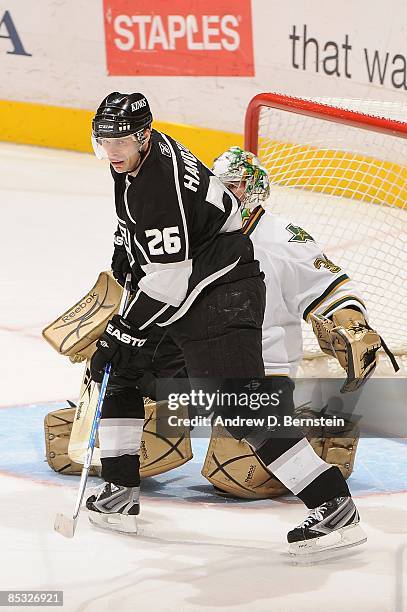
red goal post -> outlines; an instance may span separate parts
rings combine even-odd
[[[262,107],[274,108],[313,117],[327,121],[331,121],[365,129],[396,135],[407,139],[407,123],[398,121],[388,118],[379,117],[309,100],[276,93],[260,93],[251,100],[248,106],[245,117],[245,149],[254,153],[258,154],[259,118]]]

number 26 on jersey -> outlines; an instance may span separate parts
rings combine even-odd
[[[159,255],[163,255],[164,253],[171,254],[178,253],[181,249],[181,243],[178,226],[174,226],[172,227],[167,227],[162,230],[156,229],[150,229],[145,231],[146,238],[149,238],[148,246],[150,254],[154,256]]]

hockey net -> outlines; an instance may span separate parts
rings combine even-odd
[[[327,256],[340,266],[357,284],[363,295],[370,317],[370,323],[384,338],[392,351],[399,355],[407,355],[407,203],[407,105],[339,99],[322,100],[306,100],[271,93],[257,95],[247,108],[245,128],[245,148],[258,154],[262,164],[268,169],[271,185],[271,196],[265,207],[306,229],[322,247]],[[322,356],[310,326],[303,325],[305,358]]]

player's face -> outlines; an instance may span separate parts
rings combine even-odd
[[[132,134],[121,138],[102,138],[98,139],[98,143],[102,148],[116,172],[121,173],[126,173],[134,171],[140,163],[140,151],[148,145],[146,144],[142,146]]]
[[[109,161],[115,170],[120,173],[132,171],[138,164],[140,159],[140,144],[135,140],[133,136],[129,136],[121,138],[102,138],[98,139],[98,143],[103,149]]]
[[[225,186],[236,196],[242,201],[243,198],[245,193],[246,188],[246,184],[244,181],[238,182],[240,183],[235,182],[225,183]]]

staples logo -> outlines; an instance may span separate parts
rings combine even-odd
[[[203,0],[192,5],[190,0],[177,0],[175,11],[169,7],[169,3],[162,0],[138,0],[136,7],[132,0],[104,0],[106,43],[109,75],[149,75],[254,76],[251,12],[251,0],[234,0],[233,4],[228,0]]]
[[[194,15],[169,15],[165,17],[158,15],[119,15],[115,18],[114,25],[115,32],[118,36],[115,41],[117,47],[122,50],[127,51],[134,49],[137,45],[138,50],[153,50],[157,49],[174,50],[182,46],[182,41],[186,42],[187,49],[191,51],[205,50],[209,51],[225,49],[232,52],[239,48],[240,36],[238,30],[239,21],[236,15],[203,15],[198,18]]]

